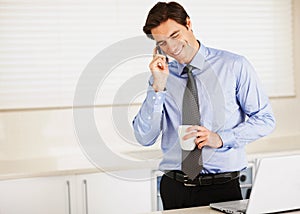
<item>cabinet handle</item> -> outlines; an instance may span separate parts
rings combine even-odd
[[[87,181],[85,178],[83,181],[84,188],[84,192],[85,204],[85,214],[88,214],[88,194]]]
[[[68,208],[69,214],[73,213],[71,211],[71,197],[70,186],[70,182],[68,179],[66,182],[67,186],[67,190],[68,200]]]

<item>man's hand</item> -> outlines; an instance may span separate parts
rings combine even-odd
[[[190,138],[195,138],[194,142],[200,150],[202,147],[207,146],[214,148],[219,148],[223,146],[223,144],[222,140],[218,134],[209,130],[206,128],[202,126],[200,126],[194,125],[196,126],[192,126],[186,129],[186,132],[191,132],[189,133],[183,137],[183,140],[186,140]]]
[[[167,80],[169,73],[168,64],[166,61],[166,56],[159,54],[157,54],[157,48],[154,48],[153,54],[153,58],[149,65],[149,67],[153,76],[154,80],[152,87],[156,92],[161,91],[162,91],[165,89]]]

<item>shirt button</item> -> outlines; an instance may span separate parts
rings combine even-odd
[[[155,96],[152,97],[154,101],[156,98]]]
[[[158,99],[161,100],[161,96],[158,96]]]
[[[148,116],[148,120],[151,120],[151,116]]]

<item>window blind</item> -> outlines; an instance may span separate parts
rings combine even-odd
[[[142,27],[145,21],[147,13],[154,3],[135,0],[122,1],[118,0],[72,0],[28,0],[5,0],[0,2],[0,109],[38,108],[51,107],[72,107],[76,85],[83,70],[97,53],[122,39],[142,35]],[[180,3],[184,6],[191,17],[194,32],[199,40],[207,46],[224,49],[245,55],[252,62],[258,73],[269,96],[289,96],[294,95],[292,42],[292,25],[291,0],[247,0],[243,1],[233,0],[223,1],[219,0],[205,1],[181,0]],[[133,59],[118,66],[110,75],[116,78],[107,77],[107,82],[102,83],[101,90],[102,98],[95,101],[95,105],[111,105],[116,90],[112,90],[112,86],[120,86],[127,80],[141,72],[147,72],[150,57],[146,55],[145,59]],[[139,103],[142,99],[137,99],[133,101]]]
[[[293,56],[292,19],[292,2],[281,0],[248,0],[244,1],[232,0],[227,1],[217,0],[199,3],[199,7],[189,7],[192,20],[194,20],[194,26],[195,30],[199,36],[208,46],[227,50],[241,54],[248,58],[255,68],[258,75],[262,81],[264,87],[268,95],[272,97],[289,96],[295,95],[294,83]],[[188,5],[190,1],[185,2]]]

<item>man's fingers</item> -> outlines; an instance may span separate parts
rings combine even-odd
[[[209,141],[206,140],[201,142],[197,145],[198,149],[202,149],[206,144],[207,146],[207,142]]]
[[[159,71],[164,70],[167,68],[167,63],[166,65],[165,59],[164,57],[156,56],[155,57],[150,64],[150,68],[152,71],[157,70],[158,67]]]
[[[197,125],[193,125],[195,126],[192,126],[186,129],[187,132],[198,131],[207,131],[207,129],[205,127]]]
[[[202,137],[197,137],[195,140],[196,144],[198,144],[202,142],[203,141],[204,141],[208,139],[207,136],[200,136]]]

